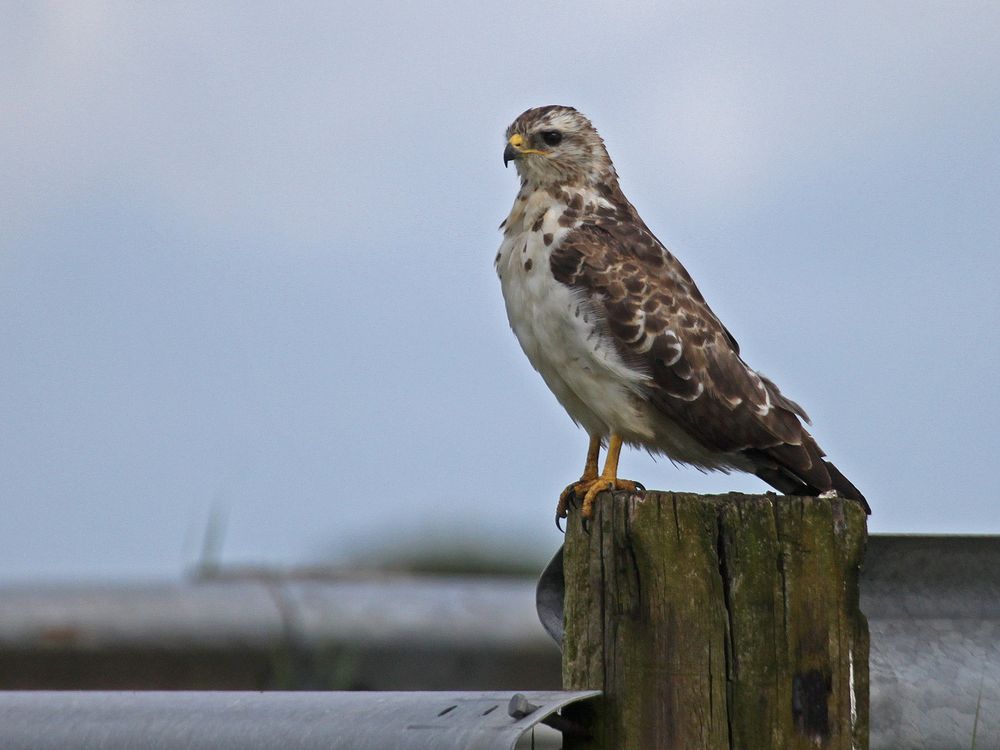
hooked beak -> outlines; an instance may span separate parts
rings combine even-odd
[[[505,147],[503,154],[504,167],[506,168],[509,162],[516,159],[520,156],[520,152],[509,142]]]
[[[503,154],[504,165],[506,169],[509,162],[520,157],[522,153],[522,148],[524,140],[520,134],[515,133],[511,135],[505,148]]]

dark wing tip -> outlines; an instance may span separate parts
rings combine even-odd
[[[849,479],[832,463],[821,458],[818,447],[811,440],[802,446],[780,445],[765,449],[749,449],[742,453],[755,464],[754,474],[773,487],[786,494],[816,496],[832,490],[842,497],[859,503],[867,514],[871,516],[871,509],[865,497]]]
[[[864,496],[851,481],[846,478],[835,465],[828,461],[823,461],[830,476],[833,490],[843,497],[854,500],[860,503],[864,509],[867,515],[871,515],[871,508]]]

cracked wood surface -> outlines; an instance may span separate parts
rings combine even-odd
[[[565,745],[576,750],[809,748],[866,750],[868,746],[868,627],[859,607],[858,576],[866,538],[866,516],[857,504],[844,499],[732,494],[716,496],[647,492],[643,498],[623,492],[599,497],[589,535],[581,526],[578,513],[571,513],[565,544],[565,629],[563,659],[563,688],[604,690],[603,703],[573,708],[577,718],[594,726],[594,740]]]

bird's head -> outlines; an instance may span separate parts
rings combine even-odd
[[[520,176],[529,182],[538,185],[573,182],[594,183],[616,179],[615,171],[601,138],[589,120],[572,107],[551,105],[527,110],[515,119],[506,132],[507,141],[503,156],[505,166],[513,160]]]

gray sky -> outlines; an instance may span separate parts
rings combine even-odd
[[[756,6],[636,3],[610,10],[606,3],[398,4],[95,3],[82,1],[6,5],[0,13],[0,407],[0,579],[173,576],[191,561],[213,506],[226,514],[222,561],[288,564],[362,551],[387,539],[492,539],[524,554],[546,555],[560,543],[552,518],[558,491],[579,475],[587,443],[530,368],[508,328],[492,263],[517,180],[501,163],[503,129],[522,109],[552,102],[577,106],[602,130],[627,193],[653,230],[683,261],[752,364],[810,411],[818,441],[871,501],[873,531],[1000,532],[997,497],[1000,240],[1000,3],[761,3]],[[704,475],[630,452],[621,471],[655,489],[764,491],[754,477]]]

